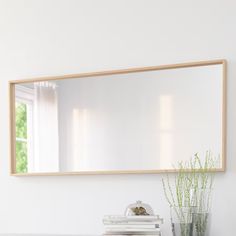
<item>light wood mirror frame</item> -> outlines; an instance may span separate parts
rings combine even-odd
[[[223,75],[222,92],[223,96],[222,101],[222,147],[221,168],[215,170],[219,172],[225,171],[226,167],[226,76],[226,60],[220,59],[216,60],[194,62],[178,64],[156,66],[148,67],[136,68],[117,70],[105,71],[86,73],[65,75],[61,76],[47,77],[42,77],[30,79],[17,80],[9,82],[10,108],[10,174],[13,176],[36,176],[73,175],[96,174],[153,174],[167,172],[176,172],[173,169],[169,170],[168,169],[164,170],[123,170],[89,171],[67,172],[57,172],[47,173],[43,172],[37,173],[16,173],[16,157],[15,153],[16,147],[15,142],[16,138],[15,129],[15,85],[22,83],[27,83],[45,81],[62,80],[80,78],[95,77],[113,75],[129,74],[132,73],[154,71],[166,70],[182,68],[197,67],[203,66],[218,65],[223,65]]]

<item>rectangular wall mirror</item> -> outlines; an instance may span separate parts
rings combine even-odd
[[[39,175],[137,173],[157,173],[167,171],[175,171],[174,166],[180,161],[189,160],[195,153],[199,153],[201,157],[209,150],[220,157],[219,171],[224,171],[225,167],[226,95],[226,60],[220,60],[130,69],[41,78],[10,82],[11,148],[11,175]]]

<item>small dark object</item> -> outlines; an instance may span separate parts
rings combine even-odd
[[[136,215],[150,215],[145,211],[147,210],[143,207],[134,207],[136,208],[131,208],[131,209],[134,213]]]

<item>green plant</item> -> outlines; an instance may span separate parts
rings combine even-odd
[[[26,104],[17,102],[16,105],[16,114],[15,118],[16,130],[16,172],[19,173],[23,173],[27,172],[27,108]]]
[[[196,202],[198,199],[192,197],[200,189],[204,190],[208,189],[212,189],[214,176],[214,171],[216,167],[217,160],[213,156],[211,152],[207,151],[205,157],[204,161],[201,160],[198,154],[195,154],[193,158],[189,161],[183,162],[178,162],[178,169],[174,177],[174,181],[171,181],[168,173],[165,181],[164,177],[162,180],[165,196],[170,206],[186,207],[190,207],[194,204],[200,205]],[[208,210],[210,205],[208,201]]]
[[[192,217],[192,212],[194,208],[196,224],[195,226],[197,231],[202,231],[206,228],[207,220],[207,216],[203,221],[201,217],[204,215],[198,215],[203,213],[209,212],[211,204],[211,195],[213,183],[214,175],[214,171],[217,165],[217,160],[210,151],[207,151],[205,155],[204,161],[200,160],[199,154],[195,154],[193,158],[189,161],[183,162],[178,162],[178,170],[176,170],[176,174],[170,178],[169,174],[167,174],[166,179],[162,178],[163,187],[165,196],[169,204],[175,211],[175,213],[178,217],[180,222],[189,222],[189,219],[186,219],[186,217]],[[189,208],[190,214],[185,214],[180,210],[187,207]],[[181,233],[185,231],[185,229],[181,229]]]

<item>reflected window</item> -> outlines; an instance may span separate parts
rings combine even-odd
[[[33,84],[16,85],[15,90],[16,99],[15,102],[15,111],[16,151],[16,173],[39,172],[48,168],[48,171],[58,171],[59,167],[58,142],[58,120],[57,87],[55,83],[43,82],[37,82]]]
[[[33,150],[32,152],[33,146],[33,126],[32,128],[33,120],[33,91],[32,89],[19,86],[17,86],[16,91],[15,115],[16,131],[16,172],[19,173],[26,173],[28,170],[28,161],[29,159],[33,159]]]

